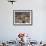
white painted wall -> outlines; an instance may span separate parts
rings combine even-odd
[[[16,38],[18,33],[21,32],[25,32],[31,34],[31,38],[34,40],[40,41],[43,40],[43,41],[46,40],[46,0],[17,0],[13,5],[6,0],[0,0],[0,40],[12,40],[10,39],[15,40],[15,38]],[[28,10],[33,10],[33,25],[31,26],[14,26],[13,23],[13,10],[25,10],[23,9]]]

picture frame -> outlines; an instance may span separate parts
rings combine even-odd
[[[32,10],[13,10],[13,24],[16,25],[32,25]]]

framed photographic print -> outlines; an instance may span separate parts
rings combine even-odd
[[[22,25],[28,25],[28,24],[32,25],[32,10],[13,10],[13,24],[19,25],[17,24]]]

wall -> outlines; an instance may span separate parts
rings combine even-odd
[[[17,0],[13,5],[9,2],[6,0],[0,0],[0,40],[12,40],[10,39],[15,40],[15,38],[16,38],[18,33],[21,32],[25,32],[31,34],[31,38],[34,40],[40,41],[43,40],[43,41],[46,40],[46,1],[44,0]],[[13,23],[13,10],[24,10],[22,9],[29,10],[33,10],[33,22],[32,26],[14,26]]]

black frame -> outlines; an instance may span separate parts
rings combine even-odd
[[[13,10],[13,25],[24,25],[22,26],[27,25],[32,25],[33,23],[33,11],[31,10]],[[15,21],[15,12],[18,11],[20,12],[23,11],[27,12],[25,11],[30,11],[31,15],[30,14],[31,18],[31,24],[16,24]]]

